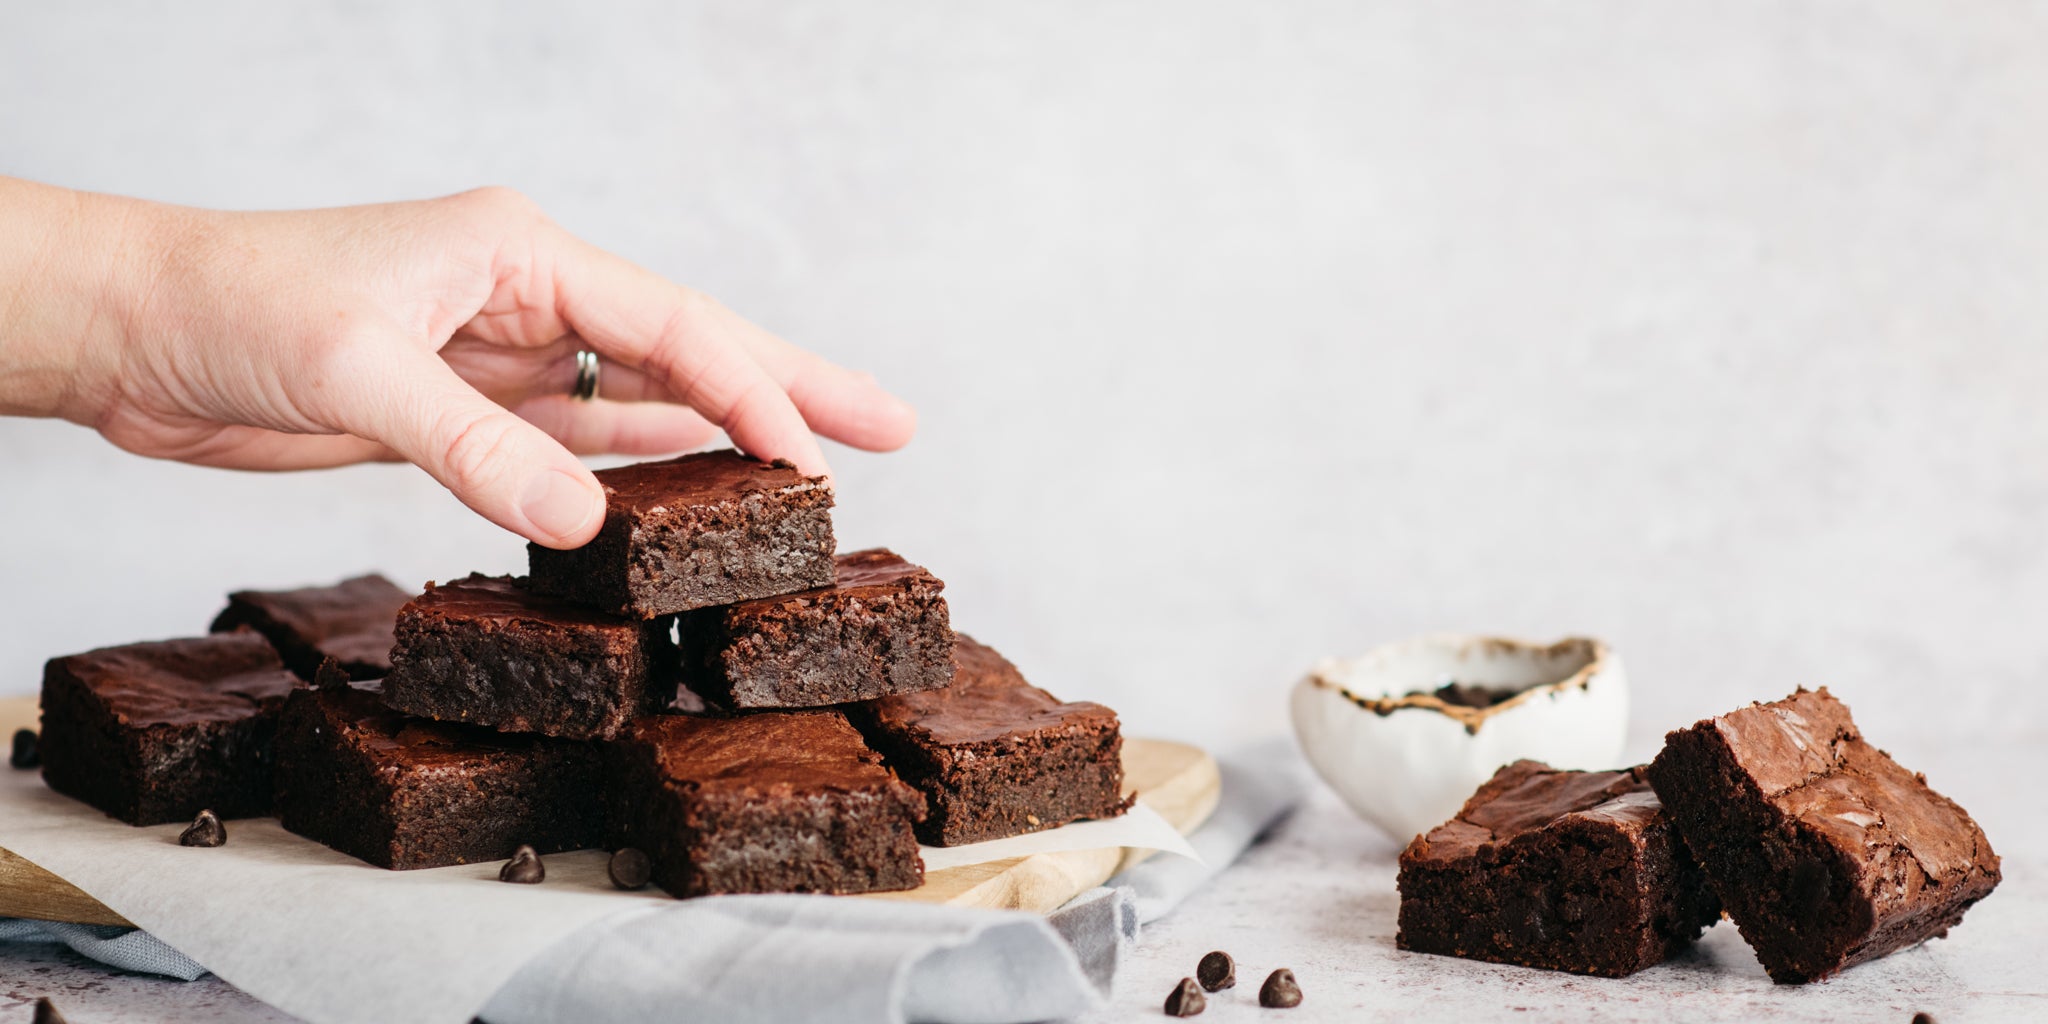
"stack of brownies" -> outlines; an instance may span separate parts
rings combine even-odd
[[[384,868],[405,869],[504,859],[524,844],[544,853],[599,846],[644,852],[655,883],[679,896],[750,892],[860,892],[914,888],[923,878],[918,842],[955,846],[1124,812],[1119,721],[1108,707],[1056,701],[993,650],[952,631],[940,579],[884,549],[836,555],[825,481],[726,450],[601,471],[609,508],[598,538],[574,551],[530,547],[527,578],[470,576],[410,594],[377,576],[309,590],[235,593],[207,637],[108,648],[49,661],[44,677],[41,752],[47,784],[135,825],[277,813],[286,828]]]

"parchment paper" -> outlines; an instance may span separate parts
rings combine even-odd
[[[133,828],[45,788],[38,773],[0,769],[0,845],[57,875],[255,997],[316,1024],[385,1024],[396,1021],[466,1023],[521,965],[572,931],[615,913],[672,900],[660,891],[620,892],[609,885],[601,851],[548,855],[546,883],[530,887],[497,882],[498,862],[425,870],[387,872],[284,831],[273,818],[230,821],[228,845],[212,849],[177,846],[181,824]],[[1116,846],[1193,852],[1166,822],[1141,804],[1122,818],[927,854],[950,867],[1050,850]]]

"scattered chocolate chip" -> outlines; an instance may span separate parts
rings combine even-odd
[[[40,763],[39,744],[39,735],[34,729],[22,728],[13,733],[10,762],[11,766],[18,769],[28,769],[37,767]]]
[[[647,885],[651,878],[651,862],[646,853],[634,847],[624,847],[613,854],[608,863],[608,874],[613,885],[621,890],[637,890]]]
[[[1183,978],[1165,1000],[1164,1011],[1167,1015],[1177,1017],[1190,1017],[1202,1013],[1206,1007],[1206,998],[1194,978]]]
[[[32,1024],[67,1024],[65,1017],[59,1012],[48,997],[39,997],[34,1005]]]
[[[1911,1024],[1936,1024],[1935,1018],[1932,1015],[1925,1012],[1916,1012],[1911,1020]]]
[[[1260,990],[1259,1001],[1261,1006],[1271,1008],[1291,1008],[1299,1005],[1302,1000],[1302,994],[1295,976],[1289,969],[1283,968],[1274,971],[1265,981]]]
[[[223,824],[211,809],[202,809],[193,821],[180,835],[178,841],[181,846],[214,848],[224,845],[227,839],[227,833]]]
[[[519,884],[539,884],[545,879],[545,869],[540,857],[535,849],[529,845],[521,845],[516,850],[511,859],[502,866],[499,875],[501,881]]]
[[[1196,976],[1203,989],[1211,993],[1235,986],[1235,963],[1228,953],[1219,950],[1208,953],[1199,962]]]

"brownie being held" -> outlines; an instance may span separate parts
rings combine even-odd
[[[1625,976],[1658,963],[1681,950],[1720,916],[1719,904],[1639,768],[1604,772],[1561,771],[1524,759],[1502,768],[1468,800],[1455,818],[1414,839],[1400,856],[1399,949],[1612,977]]]
[[[941,580],[884,548],[836,556],[834,581],[828,586],[687,613],[679,622],[690,687],[706,697],[733,708],[810,707],[833,705],[943,687],[953,676],[953,635]]]
[[[310,682],[324,660],[334,660],[354,679],[377,679],[389,673],[394,624],[399,611],[413,596],[382,576],[373,574],[348,579],[334,585],[277,591],[244,590],[229,594],[229,604],[213,621],[210,632],[228,632],[240,627],[252,628],[269,639],[292,671]]]
[[[581,739],[613,737],[635,717],[655,711],[673,695],[674,657],[666,620],[646,621],[621,618],[529,591],[518,579],[473,575],[428,589],[399,613],[391,674],[383,680],[383,701],[397,710],[440,720],[470,722],[502,730]]]
[[[596,538],[583,547],[566,551],[528,544],[529,574],[534,590],[604,610],[643,619],[827,585],[833,580],[832,492],[823,477],[806,477],[786,462],[764,463],[728,449],[596,472],[607,501],[605,520]]]
[[[1647,775],[1769,976],[1781,983],[1805,982],[1944,934],[2001,881],[2000,862],[1982,831],[1966,812],[1864,739],[1844,705],[1823,689],[1746,707],[1671,733]]]
[[[47,785],[135,826],[189,821],[202,809],[212,809],[221,819],[265,815],[270,809],[272,741],[284,696],[299,683],[267,640],[253,631],[240,631],[203,637],[111,647],[49,660],[44,669],[39,753]]]
[[[883,698],[848,709],[868,738],[905,780],[925,793],[931,812],[919,829],[920,838],[933,845],[953,846],[1055,827],[1075,820],[1121,815],[1132,803],[1122,792],[1121,734],[1116,712],[1097,703],[1064,703],[1028,682],[1007,658],[963,634],[957,634],[953,651],[955,669],[951,684],[940,689]]]

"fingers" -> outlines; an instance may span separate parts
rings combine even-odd
[[[539,428],[479,394],[436,355],[401,345],[360,347],[376,355],[350,368],[351,398],[337,413],[348,431],[376,440],[427,471],[472,509],[500,526],[548,547],[572,548],[592,540],[601,524],[606,501],[594,477],[564,446]]]
[[[514,411],[561,442],[572,452],[584,454],[658,455],[685,451],[705,445],[716,437],[719,429],[689,408],[662,402],[577,401],[566,395],[552,395],[523,402]]]
[[[869,374],[848,370],[788,342],[736,314],[723,311],[730,318],[732,333],[788,394],[813,430],[840,442],[869,451],[891,451],[907,445],[916,428],[916,413],[908,403],[885,390]]]

